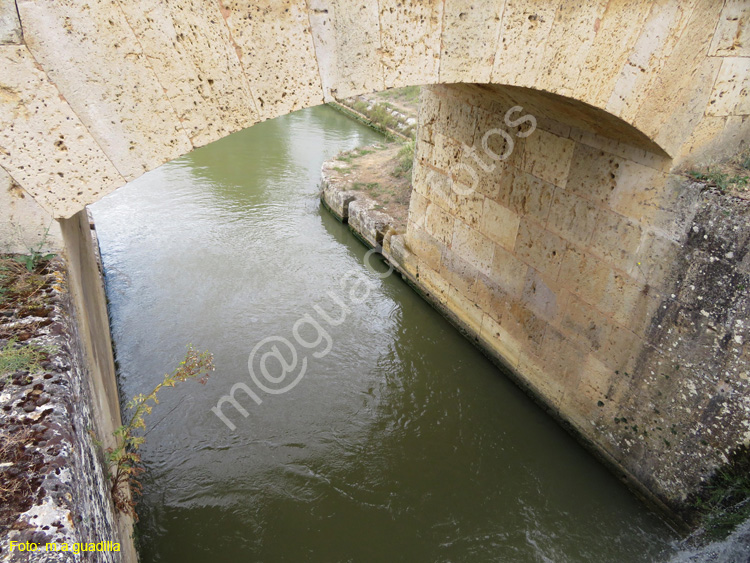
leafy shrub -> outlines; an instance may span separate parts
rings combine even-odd
[[[109,467],[109,474],[111,485],[111,494],[116,508],[123,513],[129,514],[137,520],[135,509],[137,502],[134,497],[141,494],[142,488],[138,476],[143,470],[138,450],[145,440],[143,436],[136,435],[136,430],[146,430],[145,416],[151,413],[154,406],[159,402],[157,396],[158,392],[165,387],[174,387],[177,383],[195,379],[202,384],[206,383],[209,375],[214,369],[213,356],[207,352],[199,352],[189,345],[185,358],[171,374],[165,374],[163,380],[148,395],[140,394],[135,396],[126,407],[134,412],[128,423],[115,430],[113,434],[116,441],[115,447],[106,448],[106,457]]]

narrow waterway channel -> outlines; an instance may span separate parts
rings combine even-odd
[[[379,141],[381,136],[327,107],[316,107],[260,124],[198,150],[142,177],[93,206],[102,251],[123,398],[149,391],[183,356],[187,343],[213,352],[217,369],[206,387],[191,383],[167,391],[151,416],[143,456],[146,466],[138,529],[143,562],[282,561],[652,562],[669,558],[674,537],[667,527],[506,378],[397,276],[382,277],[364,267],[365,247],[319,206],[318,188],[321,163],[340,151]],[[249,377],[248,359],[256,344],[271,336],[293,340],[293,326],[306,315],[318,320],[330,336],[330,353],[324,340],[312,349],[297,348],[308,369],[296,387],[283,394],[264,394]],[[251,387],[263,401],[258,405],[240,392],[247,418],[225,408],[237,428],[232,432],[210,409],[239,380]],[[353,274],[369,279],[371,291],[360,303],[347,298],[340,281]],[[341,317],[333,294],[346,301],[349,311],[338,327],[325,324],[317,310]]]

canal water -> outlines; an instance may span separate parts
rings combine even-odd
[[[165,391],[150,418],[142,453],[146,467],[138,530],[143,562],[267,561],[358,562],[646,562],[666,560],[674,550],[672,532],[400,279],[375,260],[365,267],[366,248],[318,204],[320,164],[340,151],[380,141],[381,136],[329,108],[316,107],[253,126],[152,171],[93,206],[102,251],[123,399],[149,390],[183,358],[187,343],[214,353],[216,370],[205,388],[193,381]],[[240,391],[236,396],[247,417],[227,404],[222,410],[234,431],[211,410],[237,381],[246,384],[257,400]],[[280,357],[290,366],[295,353],[298,364],[282,378]],[[260,385],[250,376],[249,362]]]

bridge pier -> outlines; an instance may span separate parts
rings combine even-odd
[[[624,124],[584,106],[521,89],[462,85],[425,88],[420,112],[412,197],[406,234],[391,240],[391,253],[413,282],[510,370],[519,382],[643,494],[677,512],[687,495],[750,436],[750,382],[748,376],[747,292],[737,288],[750,286],[750,270],[740,257],[747,255],[750,206],[703,195],[699,186],[671,172],[671,159]],[[712,232],[703,239],[694,234]]]

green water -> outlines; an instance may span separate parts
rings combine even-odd
[[[152,415],[143,455],[146,465],[139,529],[143,562],[286,561],[646,562],[663,560],[673,551],[671,531],[395,275],[381,276],[362,265],[366,249],[318,204],[320,164],[340,151],[379,141],[379,135],[324,106],[265,122],[196,151],[146,175],[93,206],[103,254],[122,392],[125,397],[150,390],[183,356],[186,343],[214,352],[217,369],[206,387],[190,383],[169,391]],[[265,392],[249,377],[248,360],[255,346],[270,337],[284,338],[295,347],[300,365],[306,359],[306,373],[290,391],[279,394]],[[237,396],[248,417],[227,406],[224,411],[236,429],[232,431],[211,410],[235,382],[244,382],[258,397],[260,404],[240,392]],[[315,345],[305,349],[294,336],[294,325],[304,318],[318,323],[297,326],[301,340]],[[271,377],[279,377],[272,359],[265,364]],[[352,300],[356,278],[361,291]]]

